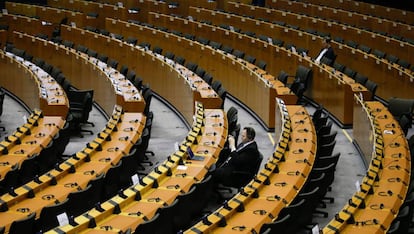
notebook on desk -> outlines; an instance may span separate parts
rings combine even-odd
[[[189,160],[202,161],[204,160],[204,157],[203,156],[199,156],[195,155],[190,146],[188,146],[187,149],[188,158]]]

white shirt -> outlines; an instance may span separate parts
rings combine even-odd
[[[323,49],[315,60],[316,63],[320,63],[320,61],[323,56],[328,50],[326,47],[325,49]]]

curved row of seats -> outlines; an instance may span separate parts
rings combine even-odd
[[[283,101],[279,99],[277,109],[277,121],[279,121],[276,135],[278,143],[275,149],[273,156],[265,163],[264,167],[251,182],[242,188],[239,193],[234,196],[221,207],[203,219],[184,233],[203,233],[207,232],[222,233],[228,233],[234,230],[253,232],[258,233],[262,224],[271,222],[276,218],[282,209],[290,204],[304,185],[313,166],[316,154],[316,133],[312,121],[303,106],[295,106],[285,105]]]
[[[367,15],[371,15],[380,18],[386,18],[392,21],[402,22],[406,24],[414,24],[414,16],[413,12],[401,9],[394,8],[363,2],[357,2],[350,0],[334,0],[336,1],[311,0],[312,4],[325,5],[334,8],[346,9],[348,11],[354,11],[363,14]]]
[[[202,103],[197,103],[195,118],[191,130],[184,141],[179,144],[178,149],[146,176],[138,179],[134,185],[81,216],[75,218],[72,224],[53,229],[48,233],[73,233],[77,232],[90,233],[100,230],[111,230],[125,232],[129,230],[134,230],[138,233],[174,233],[188,225],[191,220],[183,221],[186,214],[193,214],[201,211],[203,202],[210,197],[206,196],[210,189],[208,169],[215,163],[227,137],[227,119],[222,109],[204,109]],[[189,158],[188,147],[194,152],[204,159],[199,161]],[[195,200],[199,201],[199,204],[191,203]]]
[[[411,168],[411,160],[407,143],[403,133],[396,120],[387,118],[392,115],[384,105],[378,102],[365,102],[359,99],[358,101],[361,106],[356,112],[360,119],[355,124],[355,128],[361,128],[355,134],[355,140],[359,143],[362,148],[366,147],[365,155],[369,164],[366,174],[356,192],[349,200],[348,204],[346,204],[323,230],[324,233],[344,233],[365,232],[369,233],[390,231],[394,229],[394,232],[399,229],[391,225],[393,221],[398,222],[397,216],[402,209],[407,205],[404,203],[410,182]],[[365,143],[367,135],[372,135],[373,139],[367,144]],[[407,232],[408,228],[404,231],[400,228],[401,233]]]
[[[346,23],[350,25],[354,25],[360,28],[365,28],[369,29],[373,31],[384,32],[384,31],[391,35],[396,35],[396,37],[400,39],[403,37],[412,44],[412,26],[395,21],[384,19],[379,18],[369,15],[360,14],[355,12],[346,11],[345,9],[336,9],[329,7],[303,2],[296,1],[276,0],[272,0],[265,5],[268,7],[279,9],[283,9],[286,11],[292,11],[298,13],[317,16],[325,18],[331,20],[340,21],[338,22]]]
[[[412,52],[414,49],[414,45],[410,44],[407,42],[402,42],[396,39],[387,37],[383,35],[353,27],[349,25],[345,25],[340,22],[332,22],[321,18],[303,15],[292,12],[288,12],[277,9],[272,9],[264,7],[253,7],[247,4],[229,3],[227,11],[255,18],[262,20],[292,27],[294,25],[309,33],[323,37],[332,36],[332,39],[341,43],[348,42],[350,46],[353,41],[360,49],[364,49],[367,53],[371,53],[380,58],[387,58],[389,61],[393,56],[399,59],[394,62],[402,66],[408,63],[407,61],[412,61]],[[313,57],[317,57],[316,53]]]
[[[319,37],[302,31],[274,24],[232,14],[204,9],[190,7],[190,15],[199,21],[206,20],[211,20],[215,25],[226,24],[236,27],[246,32],[251,32],[255,35],[265,35],[270,31],[275,32],[279,38],[290,43],[285,43],[285,47],[290,47],[295,46],[299,52],[299,47],[306,49],[311,54],[316,54],[320,51],[320,47],[319,43],[315,43]],[[385,60],[379,59],[376,56],[368,54],[360,50],[353,49],[349,46],[335,42],[331,42],[332,46],[338,56],[336,60],[342,64],[355,70],[373,80],[377,83],[385,83],[389,87],[397,87],[399,88],[412,86],[414,84],[409,80],[412,76],[411,72],[407,69],[401,68],[397,65],[389,63]],[[385,89],[385,87],[379,87],[377,91],[379,96],[385,99],[395,95],[391,89]],[[409,93],[408,89],[398,93],[399,96],[409,97]],[[390,80],[388,77],[401,77],[401,79]],[[353,56],[352,60],[346,59]]]

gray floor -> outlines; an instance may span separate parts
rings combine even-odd
[[[364,174],[365,169],[360,156],[351,142],[352,136],[352,130],[344,130],[334,125],[334,128],[338,133],[336,140],[337,142],[334,152],[341,152],[341,156],[337,167],[335,181],[332,187],[332,191],[328,192],[328,196],[336,198],[334,204],[329,204],[326,210],[330,213],[328,218],[316,218],[315,221],[321,226],[325,226],[329,221],[344,205],[356,190],[355,182],[360,181]],[[154,116],[151,139],[149,149],[155,153],[155,157],[151,158],[154,163],[153,167],[149,167],[145,170],[149,171],[160,162],[161,162],[170,154],[174,151],[174,142],[182,142],[188,131],[183,122],[170,109],[157,99],[153,99],[151,106]],[[235,106],[239,111],[239,122],[243,126],[251,126],[255,128],[257,132],[256,140],[262,153],[266,158],[272,155],[273,146],[271,138],[273,138],[274,134],[266,132],[257,121],[242,108],[230,100],[226,100],[225,105],[225,111],[231,106]],[[6,127],[6,132],[1,133],[2,139],[6,136],[12,134],[14,130],[24,122],[24,117],[30,114],[10,97],[6,96],[3,115],[1,117],[2,122],[0,125]],[[84,147],[87,142],[91,141],[100,130],[104,128],[106,120],[101,113],[94,108],[90,115],[90,120],[95,123],[95,127],[85,127],[94,130],[94,135],[87,135],[83,138],[73,137],[66,149],[64,154],[70,155],[78,151]],[[310,114],[315,110],[310,106],[306,106]],[[413,133],[412,128],[409,136]]]

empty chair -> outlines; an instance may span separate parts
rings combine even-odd
[[[111,33],[113,34],[109,34],[114,38],[119,40],[123,40],[124,37],[122,35],[114,33]]]
[[[129,81],[133,82],[135,79],[136,75],[135,71],[131,70],[128,70],[126,77]]]
[[[98,13],[94,12],[89,12],[85,15],[87,15],[87,18],[96,18],[100,15]]]
[[[96,28],[92,26],[85,26],[85,28],[84,29],[88,31],[94,32],[98,32],[97,28]]]
[[[212,48],[217,49],[221,49],[222,45],[222,43],[214,41],[210,41],[209,44]]]
[[[227,94],[227,91],[223,86],[221,87],[217,90],[217,95],[222,99],[222,103],[221,108],[222,110],[224,106],[224,102],[226,98]]]
[[[359,73],[356,73],[355,77],[354,78],[355,81],[363,85],[365,85],[365,84],[368,79],[369,78]]]
[[[194,185],[189,191],[183,194],[180,194],[177,196],[178,202],[176,209],[176,214],[172,217],[173,221],[174,229],[173,229],[175,234],[176,233],[180,230],[185,230],[190,224],[193,218],[194,214],[198,213],[198,212],[193,205],[193,204],[195,200],[196,192],[195,193],[196,188]]]
[[[256,60],[256,58],[255,57],[250,55],[246,55],[244,59],[248,62],[252,64],[255,64]]]
[[[393,64],[398,62],[398,60],[399,60],[397,56],[391,54],[387,54],[389,55],[385,55],[387,56],[385,57],[389,62]]]
[[[168,51],[163,55],[167,58],[173,60],[175,56],[172,52]]]
[[[285,26],[287,24],[283,21],[272,21],[272,23],[282,26]]]
[[[338,72],[343,72],[345,68],[345,66],[341,64],[334,62],[333,66],[335,70],[340,71]]]
[[[102,201],[104,201],[114,196],[119,190],[121,186],[120,185],[120,177],[121,171],[122,161],[119,161],[118,163],[110,168],[105,175],[104,180],[104,182],[102,194]]]
[[[191,34],[185,33],[182,35],[187,39],[191,40],[195,40],[195,36]]]
[[[198,66],[197,64],[189,61],[189,62],[186,63],[185,67],[189,69],[190,71],[195,72]]]
[[[221,89],[222,85],[221,81],[217,80],[215,80],[211,83],[211,87],[217,92],[219,89],[220,87]]]
[[[11,234],[33,233],[34,233],[35,229],[35,219],[36,213],[34,212],[32,213],[31,213],[25,218],[19,220],[13,221],[11,225],[8,233]]]
[[[56,204],[50,205],[42,208],[38,221],[38,225],[39,229],[43,232],[45,232],[55,227],[59,226],[59,222],[57,216],[59,215],[66,214],[66,210],[68,209],[67,205],[68,203],[68,199],[66,199]]]
[[[26,54],[25,50],[19,49],[14,47],[11,52],[15,55],[21,58],[24,58],[25,52]]]
[[[348,41],[347,40],[345,44],[351,47],[356,49],[358,47],[358,43],[355,42],[351,40]]]
[[[59,77],[57,76],[63,72],[59,69],[60,68],[54,66],[53,68],[52,66],[52,69],[50,73],[51,76],[56,79],[56,77]]]
[[[316,30],[312,28],[308,28],[304,30],[306,32],[310,34],[316,35]]]
[[[122,164],[120,169],[122,173],[120,175],[120,184],[122,188],[125,188],[130,186],[133,185],[133,181],[132,181],[131,177],[137,174],[138,166],[138,161],[136,157],[136,147],[129,152],[129,154],[122,157]]]
[[[330,33],[320,31],[316,31],[316,35],[321,36],[319,37],[325,38],[329,37],[329,39],[331,35],[330,34]]]
[[[242,51],[238,50],[234,50],[233,53],[234,56],[238,58],[243,59],[245,55],[246,54]]]
[[[108,66],[114,68],[112,69],[117,69],[118,65],[118,61],[112,58],[109,58],[107,62],[107,64]]]
[[[376,56],[376,57],[381,59],[385,57],[385,52],[381,51],[377,49],[374,49],[372,53]]]
[[[404,68],[408,69],[410,67],[410,63],[409,62],[405,60],[399,59],[397,62],[397,64]]]
[[[200,43],[204,45],[208,45],[209,44],[209,40],[207,38],[201,37],[197,37],[196,40],[197,41]]]
[[[333,62],[332,59],[329,58],[325,56],[324,56],[320,59],[320,63],[323,64],[330,66],[332,66]]]
[[[42,68],[46,73],[50,74],[53,68],[54,67],[50,64],[46,62],[45,61],[42,67]]]
[[[299,65],[296,70],[295,79],[294,83],[295,82],[299,82],[303,84],[304,86],[305,91],[309,85],[310,81],[311,83],[312,76],[313,74],[311,69],[307,67],[300,65]]]
[[[126,77],[126,76],[128,72],[128,66],[124,65],[122,65],[119,71],[120,71],[120,73]]]
[[[317,153],[317,157],[320,157],[332,155],[334,148],[336,144],[336,140],[335,140],[330,143],[324,145],[318,146]]]
[[[331,133],[324,135],[318,136],[318,145],[322,146],[325,145],[332,143],[335,139],[337,134],[337,131],[332,131]]]
[[[143,79],[140,77],[135,77],[135,78],[132,82],[132,83],[138,90],[142,90],[143,86]]]
[[[145,49],[149,50],[151,46],[151,44],[147,42],[142,42],[138,44],[139,46]]]
[[[45,62],[43,59],[36,57],[35,56],[32,60],[33,64],[34,64],[39,67],[43,67],[43,66]]]
[[[3,108],[5,96],[6,95],[5,91],[1,88],[0,89],[0,117],[3,113]],[[0,126],[0,130],[4,131],[6,130],[4,126]],[[0,121],[1,123],[1,119]]]
[[[299,46],[296,50],[298,54],[303,55],[307,55],[309,51],[308,49],[300,47]]]
[[[79,44],[78,43],[75,47],[75,51],[76,50],[82,53],[87,53],[88,49],[88,48],[83,45]]]
[[[39,170],[38,173],[42,174],[50,170],[57,162],[56,148],[53,141],[51,141],[46,147],[42,149],[42,150],[39,154],[36,161],[37,161],[39,167],[38,170]]]
[[[399,120],[402,116],[406,116],[410,121],[413,117],[414,111],[414,99],[405,99],[401,98],[391,97],[388,101],[388,109],[395,119]]]
[[[175,56],[174,60],[176,60],[174,61],[181,65],[184,65],[185,61],[185,58],[180,56]]]
[[[69,113],[71,117],[70,123],[71,125],[71,129],[73,130],[82,137],[81,132],[87,132],[93,135],[93,131],[82,129],[81,126],[85,124],[89,124],[93,125],[93,123],[88,122],[89,116],[90,111],[91,113],[93,102],[93,90],[69,90],[67,94],[69,101]]]
[[[197,67],[195,71],[195,72],[198,76],[202,78],[205,74],[206,73],[204,69],[200,67]]]
[[[163,49],[162,48],[158,46],[154,46],[153,51],[154,53],[158,54],[162,54]]]
[[[254,32],[248,31],[242,31],[241,33],[245,34],[246,35],[251,37],[255,37],[256,34]]]
[[[286,26],[293,29],[298,30],[300,29],[300,27],[296,25],[288,24]]]
[[[98,29],[98,32],[102,35],[106,36],[110,36],[110,32],[105,29]]]
[[[221,50],[225,52],[225,53],[232,54],[233,50],[233,48],[227,45],[223,45],[221,48]]]
[[[371,93],[371,98],[368,100],[374,100],[375,94],[378,86],[374,81],[368,80],[367,80],[365,84],[365,86]]]
[[[97,59],[101,61],[102,62],[107,63],[108,61],[108,56],[104,54],[98,54]]]
[[[305,87],[303,83],[296,81],[295,83],[294,81],[290,87],[291,92],[295,94],[296,95],[298,99],[297,100],[298,105],[302,100],[303,95],[305,91]]]
[[[288,213],[287,215],[278,217],[278,219],[273,222],[269,223],[265,223],[261,226],[260,231],[260,233],[275,234],[291,234],[292,230],[291,229],[294,224],[295,226],[295,219],[294,221]]]
[[[257,63],[257,67],[258,67],[263,70],[266,70],[266,66],[267,66],[266,62],[262,60],[259,60]]]
[[[16,164],[11,167],[11,168],[0,182],[0,195],[2,195],[6,193],[12,188],[16,188],[19,184],[19,175],[20,173],[18,164]]]
[[[284,43],[284,41],[280,39],[276,38],[272,38],[272,44],[277,46],[282,47]]]
[[[328,121],[327,124],[322,126],[317,129],[316,128],[317,134],[318,136],[322,136],[325,135],[330,134],[332,127],[332,122],[330,121]]]
[[[85,189],[83,189],[69,193],[68,198],[67,211],[69,215],[74,217],[78,216],[93,206],[89,205],[91,193],[92,185],[89,184]]]
[[[98,54],[95,50],[93,50],[89,49],[87,52],[87,54],[91,57],[92,57],[96,58]]]
[[[288,78],[289,76],[286,72],[282,70],[278,75],[277,79],[283,83],[285,85],[287,85]]]
[[[358,46],[358,50],[359,49],[364,52],[369,54],[371,52],[371,48],[365,45],[361,44]]]
[[[269,37],[265,35],[258,35],[258,38],[263,41],[266,42],[268,42]]]
[[[134,37],[129,37],[125,40],[128,44],[135,45],[136,45],[138,40]]]
[[[210,74],[206,72],[203,77],[202,77],[204,81],[210,85],[211,85],[213,80],[213,76]]]
[[[356,75],[356,71],[355,71],[348,67],[345,67],[345,69],[343,71],[344,74],[353,79],[354,79],[355,75]]]

